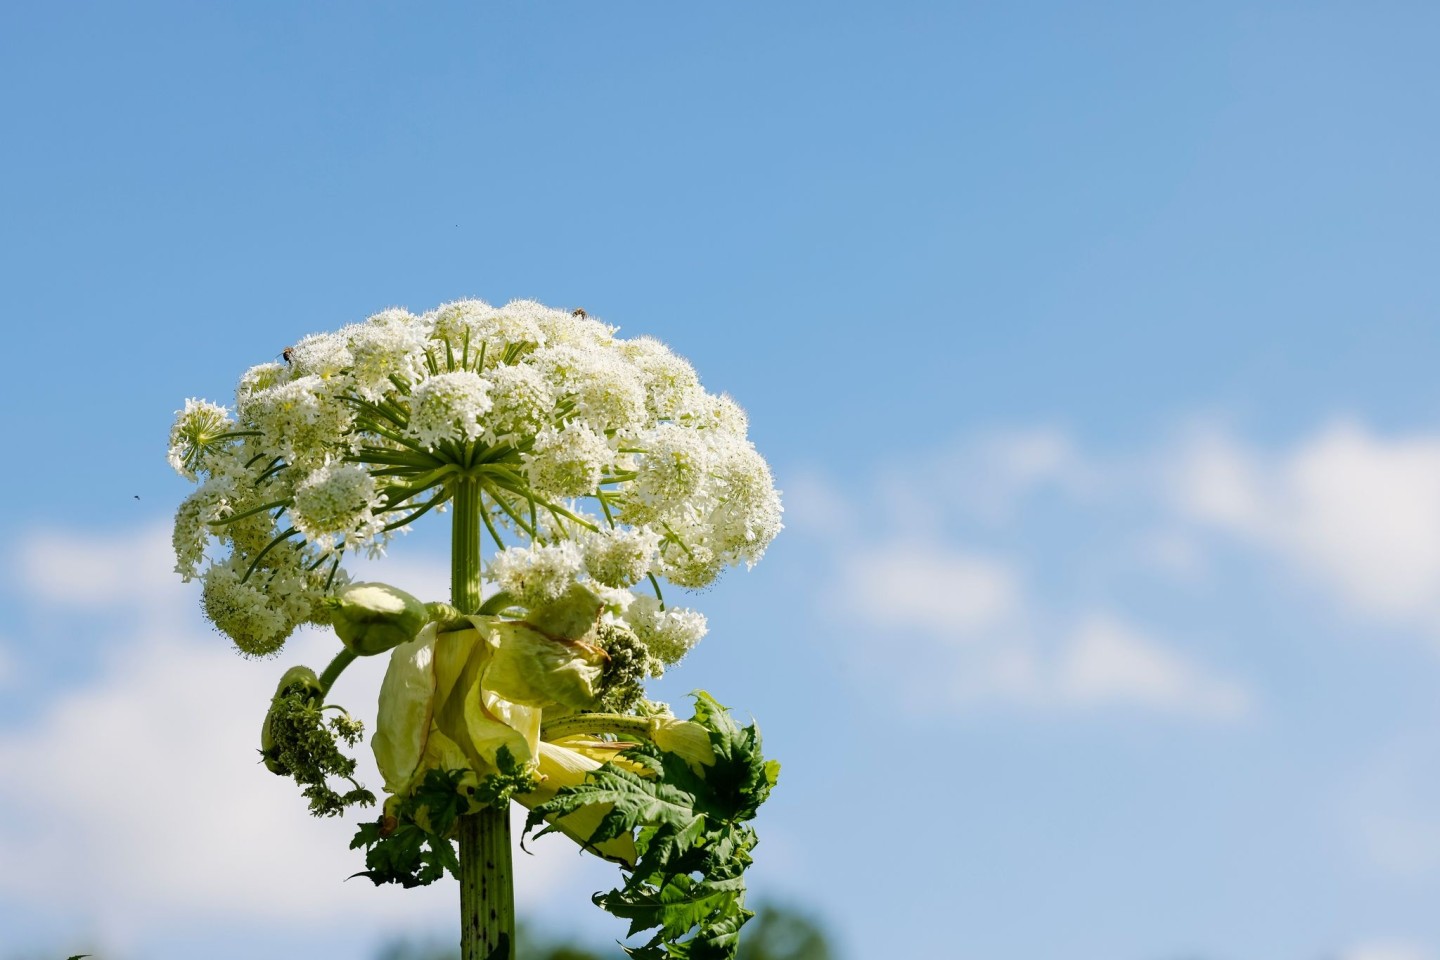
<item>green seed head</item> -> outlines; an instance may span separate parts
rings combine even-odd
[[[302,694],[308,700],[319,700],[322,690],[317,676],[313,670],[304,666],[296,666],[287,670],[278,684],[269,709],[262,724],[261,743],[261,755],[265,766],[270,772],[284,776],[291,772],[278,759],[279,751],[276,746],[272,726],[276,705],[281,699],[292,693]]]

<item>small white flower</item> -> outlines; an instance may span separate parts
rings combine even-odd
[[[546,430],[536,437],[533,448],[525,463],[526,476],[536,494],[545,499],[556,499],[592,495],[601,481],[604,469],[614,457],[605,439],[582,424],[571,423],[561,430]]]
[[[667,665],[675,665],[695,646],[709,629],[704,615],[691,609],[670,607],[663,609],[656,597],[638,596],[625,612],[624,616],[653,657]]]
[[[510,594],[528,608],[559,598],[577,579],[583,570],[580,552],[573,542],[564,541],[557,544],[507,548],[499,552],[489,565],[489,575],[498,585],[500,589]]]
[[[295,623],[329,623],[329,611],[322,601],[350,581],[348,575],[337,567],[332,578],[332,562],[317,563],[321,558],[315,551],[288,539],[266,554],[263,564],[252,579],[259,578],[265,581],[265,591],[279,607],[285,617]]]
[[[346,335],[353,360],[349,375],[359,393],[367,399],[376,400],[395,389],[391,376],[415,380],[423,369],[426,340],[424,329],[419,320],[404,310],[392,309],[370,317],[365,323],[345,328],[342,333]]]
[[[723,433],[735,438],[744,438],[748,430],[748,417],[738,403],[726,394],[716,395],[698,389],[689,392],[677,415],[689,428]]]
[[[709,522],[713,530],[714,549],[725,563],[745,562],[753,567],[782,527],[782,505],[768,465],[749,443],[732,447],[715,472],[718,502],[712,511]]]
[[[714,457],[711,441],[703,433],[672,424],[661,424],[636,440],[644,452],[637,459],[637,476],[625,491],[626,500],[625,515],[632,522],[646,522],[653,519],[670,518],[681,514],[702,489]]]
[[[705,528],[693,525],[677,529],[677,538],[668,538],[662,542],[656,572],[677,585],[697,589],[713,584],[726,564],[704,541]]]
[[[330,462],[313,471],[295,487],[290,515],[296,527],[307,540],[326,550],[333,548],[339,535],[344,535],[347,542],[365,542],[378,532],[383,523],[374,513],[378,503],[376,482],[367,470],[359,464]]]
[[[640,337],[620,343],[620,353],[639,369],[646,391],[648,408],[651,416],[660,419],[671,419],[694,402],[694,394],[700,390],[698,377],[690,363],[672,352],[666,345],[651,337]]]
[[[231,484],[228,478],[217,477],[208,480],[182,502],[176,513],[172,537],[172,544],[176,557],[176,571],[186,583],[196,576],[205,557],[205,551],[214,533],[210,524],[220,519],[227,507]]]
[[[214,454],[216,447],[225,445],[224,435],[235,428],[227,408],[208,402],[192,398],[186,400],[185,407],[178,412],[170,433],[168,459],[173,468],[188,479],[196,480],[199,473],[208,469],[208,461]]]
[[[296,625],[258,584],[265,580],[241,582],[245,570],[237,557],[225,563],[210,566],[203,578],[202,604],[206,614],[218,630],[231,638],[242,653],[255,657],[269,656],[279,650]]]
[[[525,364],[496,366],[485,374],[492,382],[490,393],[493,403],[489,418],[489,437],[495,439],[509,438],[517,442],[534,435],[552,418],[555,404],[554,393],[540,372],[533,367]]]
[[[631,432],[644,426],[647,419],[645,388],[637,368],[611,350],[571,344],[548,348],[535,354],[533,362],[559,395],[571,397],[574,404],[574,414],[598,431]]]
[[[629,587],[640,581],[648,571],[660,539],[659,534],[647,527],[629,528],[620,527],[586,534],[581,541],[586,568],[592,578],[600,584],[618,588]]]
[[[253,395],[246,407],[246,414],[263,434],[266,444],[280,455],[293,467],[316,466],[330,456],[347,451],[351,444],[346,434],[354,419],[353,411],[330,396],[327,386],[320,376],[312,374],[277,384]]]
[[[353,357],[347,345],[343,331],[335,333],[312,334],[303,338],[286,352],[294,377],[316,376],[323,380],[339,376],[353,365]]]
[[[532,300],[516,300],[507,304],[503,309],[506,314],[525,318],[536,325],[545,337],[544,344],[584,346],[589,347],[611,345],[616,328],[589,317],[581,311],[566,311],[548,307]]]
[[[411,434],[431,449],[446,439],[460,439],[472,441],[480,437],[484,430],[482,419],[492,406],[489,381],[470,371],[457,371],[432,376],[416,385],[412,393],[412,412],[409,425]]]
[[[477,350],[486,339],[486,332],[489,328],[491,319],[496,312],[494,307],[479,299],[467,299],[444,304],[424,316],[431,328],[431,337],[449,342],[453,350],[460,351],[467,342]]]
[[[593,580],[586,583],[587,588],[597,595],[606,609],[621,614],[634,602],[635,595],[626,589],[607,586],[599,582]],[[605,616],[610,617],[611,613],[606,612]]]
[[[255,396],[289,379],[292,374],[288,366],[279,362],[271,362],[257,365],[250,368],[242,375],[236,386],[236,409],[241,419],[249,419],[251,415],[250,404]]]
[[[443,305],[434,312],[432,336],[448,343],[457,359],[473,369],[483,354],[483,368],[511,362],[519,355],[546,344],[547,337],[533,313],[526,309],[512,309],[515,305],[497,309],[479,300],[464,300]]]

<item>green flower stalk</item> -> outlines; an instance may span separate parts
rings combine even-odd
[[[326,699],[337,677],[356,660],[388,654],[371,745],[387,791],[378,819],[362,825],[352,846],[365,851],[365,877],[412,886],[453,874],[461,883],[464,960],[511,957],[513,932],[508,806],[512,799],[532,809],[532,820],[623,866],[627,884],[596,901],[656,936],[635,957],[729,957],[746,917],[740,880],[754,836],[746,824],[775,781],[775,765],[762,759],[755,727],[740,729],[708,695],[699,695],[694,719],[679,720],[645,697],[645,684],[680,662],[707,631],[702,613],[666,604],[661,582],[688,589],[705,587],[728,566],[756,563],[780,528],[781,505],[768,467],[747,438],[746,416],[730,398],[706,392],[690,364],[651,338],[620,339],[615,329],[587,316],[520,300],[501,308],[463,300],[418,316],[396,308],[332,333],[310,335],[241,376],[232,408],[192,398],[179,413],[170,436],[170,463],[198,486],[178,509],[173,537],[179,575],[202,581],[202,608],[218,630],[246,657],[275,657],[299,626],[332,627],[341,647],[322,673],[295,666],[283,676],[261,727],[261,757],[268,771],[294,778],[317,816],[376,801],[353,777],[361,723]],[[352,583],[343,561],[355,552],[382,556],[393,537],[427,514],[444,510],[452,523],[452,585],[448,603],[424,602],[389,583]],[[648,896],[670,907],[636,913]]]

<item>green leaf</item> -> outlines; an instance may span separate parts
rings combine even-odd
[[[447,871],[458,877],[459,863],[452,841],[447,838],[457,819],[468,808],[468,798],[459,787],[464,771],[431,769],[413,793],[401,801],[395,811],[373,822],[360,824],[350,844],[351,849],[366,849],[366,870],[351,876],[365,876],[375,884],[396,883],[407,888],[429,884],[443,877]]]
[[[779,763],[764,758],[757,726],[739,727],[724,707],[703,691],[695,692],[695,721],[707,730],[716,760],[702,767],[644,740],[625,749],[625,765],[609,762],[590,774],[584,783],[560,790],[554,798],[531,811],[525,834],[547,819],[553,821],[594,803],[611,807],[587,841],[591,846],[629,833],[634,836],[638,857],[623,886],[592,898],[599,906],[630,923],[628,937],[653,929],[650,941],[626,951],[635,960],[734,960],[741,927],[752,915],[744,906],[744,873],[758,838],[748,823],[778,781]],[[548,825],[538,836],[555,830]]]

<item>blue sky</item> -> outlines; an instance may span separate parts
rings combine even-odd
[[[163,462],[170,416],[191,395],[226,402],[238,373],[299,339],[401,304],[418,311],[464,296],[581,306],[631,335],[654,334],[694,361],[708,387],[737,397],[786,494],[788,528],[762,563],[698,597],[713,633],[664,685],[671,698],[701,684],[760,721],[785,778],[764,815],[754,890],[814,909],[852,957],[1437,960],[1440,952],[1440,430],[1437,130],[1439,12],[1425,4],[898,4],[683,5],[65,4],[0,10],[0,289],[12,320],[0,415],[10,444],[0,645],[0,959],[84,949],[108,957],[360,956],[393,933],[448,935],[453,889],[399,894],[338,883],[353,868],[342,828],[312,821],[247,754],[278,664],[237,660],[199,621],[196,595],[171,574],[166,523],[187,486]],[[596,937],[618,933],[586,899],[610,874],[557,848],[519,864],[521,910]],[[427,588],[443,559],[434,531],[416,530],[376,575]],[[297,658],[324,656],[319,636],[298,641]]]

